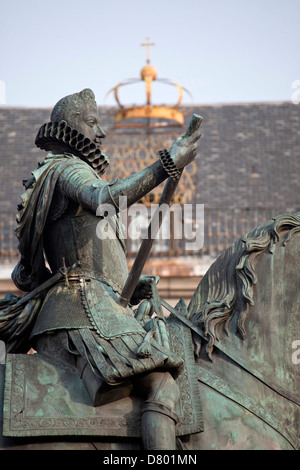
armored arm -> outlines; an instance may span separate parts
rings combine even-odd
[[[120,181],[115,180],[114,182],[110,183],[105,182],[95,174],[95,173],[84,161],[78,160],[71,166],[66,167],[61,173],[58,182],[58,186],[61,192],[82,206],[96,213],[98,206],[102,204],[113,204],[118,212],[119,208],[119,196],[127,196],[127,206],[132,205],[167,178],[168,174],[164,169],[159,160],[150,166],[131,176]]]
[[[59,185],[62,192],[82,206],[94,212],[96,212],[99,205],[106,204],[113,204],[116,210],[119,211],[119,196],[127,197],[126,205],[128,207],[137,202],[162,182],[168,177],[177,178],[180,176],[180,170],[193,161],[197,153],[197,147],[196,143],[201,135],[199,131],[200,120],[193,117],[185,135],[177,139],[171,148],[169,153],[167,150],[160,152],[160,159],[141,171],[122,180],[111,183],[106,183],[100,179],[90,167],[85,163],[78,159],[77,163],[63,171],[59,179]]]
[[[104,188],[98,201],[98,204],[109,203],[113,203],[117,211],[119,208],[119,197],[124,195],[127,199],[127,207],[128,207],[137,202],[167,178],[168,174],[163,167],[159,160],[148,167],[135,174],[124,179],[108,185]]]

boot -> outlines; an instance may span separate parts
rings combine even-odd
[[[144,448],[147,450],[176,450],[176,435],[175,431],[176,423],[174,416],[172,416],[155,411],[149,411],[151,410],[142,412],[142,436]]]

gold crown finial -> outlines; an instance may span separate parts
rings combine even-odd
[[[141,46],[145,46],[147,49],[146,54],[147,52],[147,64],[150,64],[150,48],[151,46],[155,46],[155,43],[150,43],[150,39],[148,36],[146,39],[146,43],[142,43]]]
[[[155,45],[155,43],[151,43],[149,37],[146,38],[146,43],[142,43],[141,46],[143,46],[147,47],[147,65],[144,66],[141,71],[141,78],[145,81],[146,87],[147,105],[150,105],[151,100],[152,86],[152,81],[156,79],[157,73],[156,69],[151,65],[150,64],[150,52],[149,48]]]
[[[157,78],[157,71],[154,66],[150,65],[150,47],[155,45],[155,43],[151,43],[149,37],[147,37],[145,42],[140,45],[147,48],[147,64],[141,69],[140,78],[132,78],[123,81],[107,92],[106,97],[110,92],[114,92],[115,99],[120,109],[115,115],[115,123],[116,127],[132,127],[132,124],[119,124],[125,120],[147,118],[146,124],[136,124],[136,127],[162,127],[168,125],[167,123],[160,120],[167,119],[167,121],[174,121],[181,126],[184,124],[184,117],[183,112],[178,109],[183,96],[183,90],[190,94],[188,91],[178,84],[168,79]],[[145,106],[125,106],[121,104],[118,95],[120,87],[142,81],[145,81],[147,102]],[[178,93],[178,101],[173,106],[161,105],[152,105],[151,101],[152,85],[154,81],[177,87]],[[158,122],[150,124],[149,118],[152,118]]]

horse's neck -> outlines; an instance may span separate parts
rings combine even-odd
[[[293,345],[296,340],[300,339],[299,330],[300,288],[300,279],[298,263],[294,261],[299,259],[300,253],[300,236],[296,235],[285,247],[280,241],[273,248],[273,254],[266,252],[258,258],[255,269],[257,280],[253,290],[254,305],[249,308],[247,324],[247,338],[241,348],[241,353],[245,359],[266,377],[267,381],[292,396],[297,398],[299,387],[299,368],[293,361]]]
[[[207,272],[197,289],[188,308],[189,314],[203,329],[207,334],[208,341],[206,347],[208,354],[213,354],[213,345],[218,346],[237,362],[270,385],[295,400],[299,389],[299,367],[295,362],[297,358],[294,347],[299,347],[300,335],[298,327],[298,314],[300,307],[300,277],[297,260],[300,254],[300,215],[282,215],[257,228],[223,252]],[[225,335],[225,325],[229,330],[229,335]],[[223,343],[218,344],[218,335]]]
[[[273,253],[266,251],[257,257],[255,265],[256,283],[253,288],[253,305],[249,306],[245,325],[246,333],[245,340],[235,333],[239,311],[233,313],[233,318],[229,325],[229,335],[223,335],[219,346],[221,350],[251,373],[284,396],[299,403],[298,392],[299,388],[299,367],[296,363],[297,359],[294,347],[300,348],[299,316],[300,304],[300,278],[297,261],[300,257],[300,233],[284,246],[280,241],[273,247]]]

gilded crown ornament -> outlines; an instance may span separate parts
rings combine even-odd
[[[159,127],[182,126],[184,123],[184,115],[182,110],[178,109],[182,101],[184,91],[191,96],[190,92],[177,83],[169,79],[163,78],[158,78],[158,73],[155,67],[150,64],[150,47],[155,45],[155,43],[151,43],[148,37],[145,42],[140,45],[147,48],[147,56],[146,65],[141,69],[140,78],[130,78],[118,83],[118,84],[107,92],[106,97],[112,92],[119,108],[115,116],[115,127]],[[121,103],[119,95],[120,88],[126,85],[132,85],[141,81],[145,83],[146,95],[146,104],[138,106],[126,106]],[[163,105],[155,105],[151,103],[153,82],[160,82],[177,88],[178,94],[177,102],[171,106]],[[125,120],[139,119],[139,123],[124,123]],[[143,118],[148,119],[146,124],[140,123]],[[154,120],[150,125],[149,121],[150,118]],[[164,119],[168,121],[160,121]]]

